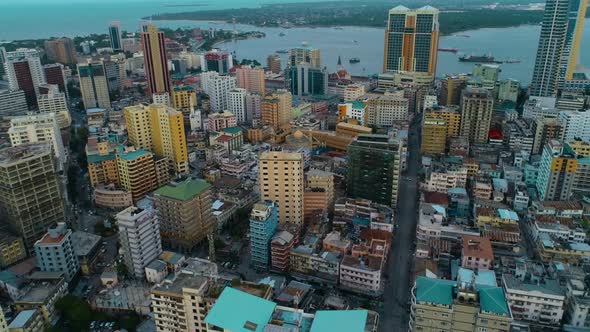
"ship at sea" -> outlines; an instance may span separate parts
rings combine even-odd
[[[281,50],[277,50],[276,53],[281,54],[285,54],[290,53],[286,50],[282,49]]]
[[[447,52],[456,54],[457,52],[458,54],[458,49],[454,48],[438,48],[438,51],[443,52]]]
[[[462,62],[483,63],[498,63],[493,56],[489,55],[483,55],[479,56],[473,55],[465,55],[460,57],[459,56],[459,61]]]
[[[349,63],[359,63],[360,61],[361,60],[357,57],[352,57],[354,58],[349,59]]]

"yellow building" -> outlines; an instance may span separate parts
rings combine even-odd
[[[152,104],[148,106],[142,105],[138,105],[125,108],[124,110],[129,142],[137,148],[152,151],[157,157],[166,157],[170,164],[170,169],[177,174],[186,174],[188,171],[188,153],[185,134],[184,133],[184,122],[182,113],[172,108],[162,104]]]
[[[582,157],[586,158],[590,157],[590,143],[586,142],[582,140],[578,139],[573,141],[567,142],[567,144],[575,153],[578,157]]]
[[[286,90],[278,90],[271,95],[264,98],[261,103],[262,123],[266,125],[269,125],[277,129],[286,124],[288,124],[292,116],[291,112],[292,98],[291,93]]]
[[[137,150],[132,147],[126,148],[119,145],[117,153],[117,163],[120,182],[121,187],[131,193],[134,202],[142,198],[150,192],[169,182],[168,163],[166,158],[156,159],[151,152],[144,150]]]
[[[6,232],[0,231],[0,268],[4,268],[20,261],[27,257],[26,250],[22,238],[18,237]]]
[[[421,136],[421,153],[426,154],[441,154],[445,153],[447,132],[447,124],[445,119],[434,114],[425,113],[423,121]]]
[[[92,148],[88,144],[86,148],[89,176],[92,187],[95,187],[100,184],[106,184],[113,183],[118,185],[119,181],[118,170],[116,158],[115,147],[111,142],[105,141],[95,143]]]
[[[172,95],[172,104],[174,108],[178,110],[196,108],[198,101],[197,96],[195,91],[192,87],[188,86],[178,86],[173,88]]]
[[[461,91],[467,86],[468,77],[461,75],[459,76],[447,76],[442,80],[442,84],[440,98],[440,105],[446,106],[455,105],[460,105]]]
[[[348,122],[341,122],[337,124],[336,129],[336,133],[353,137],[353,136],[357,136],[359,134],[371,134],[373,130],[369,127],[367,127],[360,125],[352,123]]]
[[[278,203],[279,209],[279,222],[299,224],[303,223],[303,215],[304,169],[303,154],[299,153],[291,153],[271,151],[261,153],[259,160],[259,175],[260,191],[262,200],[269,200]]]
[[[424,118],[428,115],[432,117],[438,117],[444,119],[447,127],[447,134],[446,132],[447,138],[458,137],[460,133],[461,121],[461,114],[458,106],[452,106],[448,107],[437,107],[429,109],[424,112]]]

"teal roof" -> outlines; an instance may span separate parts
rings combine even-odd
[[[453,299],[453,289],[456,285],[456,282],[447,280],[430,278],[419,276],[416,281],[416,300],[419,302],[426,302],[445,305],[452,305]]]
[[[363,109],[367,106],[365,104],[361,102],[356,100],[351,100],[353,101],[347,101],[344,103],[348,104],[352,104],[352,107],[358,109]]]
[[[114,160],[115,158],[115,153],[113,152],[111,152],[105,155],[94,154],[90,155],[87,156],[87,162],[90,163],[98,163],[109,160]]]
[[[236,126],[237,127],[231,127],[225,128],[220,131],[222,131],[226,133],[235,134],[241,132],[242,130],[241,128]]]
[[[134,151],[124,152],[125,150],[124,146],[120,145],[119,145],[117,149],[118,149],[118,156],[122,159],[129,161],[133,160],[144,155],[152,153],[148,151],[140,149]]]
[[[14,329],[24,328],[28,321],[35,315],[36,311],[37,310],[34,309],[30,310],[25,310],[20,312],[14,320],[10,323],[9,328]]]
[[[200,194],[207,189],[211,187],[209,183],[204,180],[194,179],[189,178],[181,182],[173,184],[168,184],[162,187],[155,191],[156,195],[164,196],[170,198],[185,201],[191,199],[196,196]]]
[[[509,311],[507,303],[503,289],[499,287],[489,286],[478,286],[479,293],[480,303],[481,310],[498,314],[503,315],[509,315]]]
[[[277,303],[272,302],[230,287],[226,287],[206,317],[205,322],[233,332],[262,332],[265,326],[271,319]]]
[[[368,314],[368,310],[339,310],[337,311],[317,311],[310,332],[330,332],[334,331],[343,332],[364,332]]]

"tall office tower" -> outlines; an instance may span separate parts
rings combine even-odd
[[[110,93],[115,92],[121,90],[121,70],[120,68],[121,64],[117,61],[112,58],[108,57],[104,59],[103,58],[102,63],[104,67],[108,87]]]
[[[580,110],[578,111],[565,111],[559,112],[558,118],[561,125],[561,137],[565,143],[576,139],[580,139],[587,142],[590,142],[590,110]]]
[[[22,49],[22,48],[15,51],[5,53],[6,59],[4,65],[6,73],[8,77],[9,85],[10,90],[24,90],[29,108],[37,108],[36,100],[40,85],[46,83],[46,80],[38,51],[34,49]]]
[[[211,208],[213,202],[211,186],[207,181],[188,178],[177,182],[173,181],[154,192],[154,201],[160,222],[161,232],[164,243],[171,247],[189,253],[201,242],[206,239],[207,235],[215,231],[216,227],[215,220]]]
[[[554,139],[558,139],[561,137],[562,129],[562,125],[556,117],[552,116],[540,116],[534,120],[533,125],[534,138],[534,142],[532,150],[532,154],[541,154],[545,146],[550,140]]]
[[[6,73],[5,69],[4,64],[6,61],[6,51],[5,47],[0,47],[0,78],[4,78],[3,77]]]
[[[165,40],[164,33],[159,31],[155,25],[146,25],[141,35],[144,53],[144,67],[149,89],[149,94],[151,95],[155,93],[171,93],[171,85],[167,58],[165,44]]]
[[[233,59],[232,55],[228,52],[217,49],[213,49],[213,50],[206,52],[204,56],[204,67],[202,63],[203,71],[213,71],[218,73],[224,75],[228,74],[233,67]]]
[[[34,243],[44,234],[49,227],[63,221],[65,217],[62,197],[53,154],[50,144],[28,144],[15,147],[11,147],[0,150],[0,214],[10,227],[14,231],[23,237],[25,244],[30,252],[32,252]]]
[[[553,201],[568,200],[571,194],[572,187],[574,183],[576,172],[578,168],[578,162],[574,152],[564,148],[563,142],[556,140],[550,140],[544,147],[540,162],[536,184],[537,192],[541,201],[546,200]]]
[[[44,47],[46,52],[47,58],[51,61],[59,62],[63,64],[72,64],[77,63],[76,53],[72,39],[65,37],[44,41]]]
[[[172,97],[171,95],[172,103],[173,107],[178,110],[189,110],[192,108],[196,108],[198,103],[197,96],[195,90],[192,86],[186,85],[180,86],[175,86],[172,91]]]
[[[309,63],[302,63],[289,67],[287,71],[290,90],[293,95],[301,96],[314,95],[322,95],[326,94],[328,86],[328,74],[326,69],[313,68]]]
[[[321,62],[320,49],[318,49],[306,46],[302,46],[304,47],[294,48],[289,50],[289,66],[294,67],[300,64],[308,64],[312,68],[321,68]]]
[[[115,158],[117,166],[116,176],[118,176],[118,180],[122,188],[131,193],[133,201],[136,202],[144,197],[149,193],[163,185],[169,181],[169,166],[167,158],[157,158],[150,152],[146,150],[136,149],[132,147],[126,147],[118,146]]]
[[[566,81],[573,80],[576,67],[579,61],[580,45],[582,41],[582,36],[584,29],[584,25],[588,3],[588,0],[569,0],[568,21],[563,51],[561,57],[561,62],[559,71],[558,86],[559,89],[563,89]]]
[[[210,97],[210,108],[212,112],[218,112],[227,110],[229,103],[228,92],[236,87],[236,78],[229,76],[221,76],[219,73],[211,71],[212,72],[205,72],[201,74],[201,82],[203,91]]]
[[[237,122],[241,124],[246,122],[246,97],[247,93],[246,89],[242,88],[236,88],[228,91],[229,103],[228,110],[236,116]]]
[[[123,256],[123,260],[129,272],[139,279],[143,279],[145,275],[145,267],[155,259],[157,259],[162,252],[160,232],[160,224],[156,212],[152,209],[142,209],[134,206],[130,206],[116,215],[117,224],[119,228],[119,239]]]
[[[250,93],[257,93],[264,96],[265,92],[265,76],[264,69],[260,67],[253,68],[249,66],[243,66],[236,69],[237,86],[244,89]]]
[[[391,206],[396,206],[398,195],[398,188],[401,166],[401,157],[402,145],[398,142],[386,135],[374,135],[362,134],[352,141],[348,147],[348,156],[349,160],[347,177],[348,181],[347,187],[349,196],[355,198],[362,198],[371,200],[375,202]]]
[[[170,164],[170,169],[177,174],[184,174],[188,172],[188,154],[184,129],[184,122],[182,113],[170,107],[163,104],[152,104],[148,106],[142,105],[131,106],[124,109],[124,113],[128,134],[129,143],[138,148],[152,151],[157,157],[167,157]]]
[[[468,138],[471,143],[487,143],[488,137],[493,111],[494,99],[489,90],[478,88],[468,88],[463,91],[461,98],[461,117],[460,136]]]
[[[23,90],[0,90],[0,117],[7,116],[13,116],[22,115],[26,114],[29,110],[25,94]]]
[[[462,90],[467,86],[468,76],[448,76],[442,79],[442,84],[440,96],[440,106],[459,105],[460,103]]]
[[[111,107],[108,84],[105,70],[103,64],[98,62],[93,63],[89,62],[85,64],[77,64],[81,92],[85,109],[95,108],[110,109]]]
[[[273,73],[274,74],[279,74],[282,72],[281,67],[281,59],[279,55],[277,54],[272,54],[267,57],[267,70]]]
[[[20,116],[12,118],[10,122],[10,127],[8,133],[12,146],[17,146],[32,143],[45,143],[50,144],[58,162],[57,167],[58,171],[63,171],[67,158],[60,130],[57,122],[55,113],[42,113],[33,115]]]
[[[246,95],[246,123],[252,123],[254,119],[258,120],[261,118],[262,100],[262,96],[257,94],[250,94],[250,93]]]
[[[120,27],[120,23],[116,21],[115,21],[110,24],[108,28],[110,43],[111,49],[114,51],[119,51],[123,50],[122,40]]]
[[[41,87],[41,92],[37,99],[38,107],[40,113],[55,113],[57,123],[60,129],[68,128],[71,124],[71,118],[65,94],[59,91],[59,87],[56,85],[46,85]]]
[[[421,153],[430,155],[435,154],[444,154],[446,148],[447,128],[447,124],[445,119],[432,113],[425,113],[423,118],[421,136]]]
[[[250,216],[250,263],[254,268],[262,270],[268,270],[270,263],[270,255],[271,241],[275,233],[278,226],[278,212],[277,203],[270,201],[265,201],[254,204]]]
[[[70,99],[69,98],[69,93],[67,89],[67,81],[65,76],[64,65],[58,63],[54,64],[48,64],[43,66],[47,84],[56,85],[59,87],[59,91],[65,94],[66,98]]]
[[[72,232],[65,223],[59,222],[55,227],[49,228],[47,232],[42,238],[35,242],[34,248],[37,262],[37,266],[41,271],[48,272],[62,272],[65,281],[69,283],[79,271],[80,267],[77,255],[74,251],[72,240]]]
[[[394,71],[403,71],[427,73],[433,77],[436,73],[437,56],[439,33],[439,11],[435,8],[428,6],[423,7],[415,10],[411,10],[403,6],[397,6],[389,11],[388,21],[385,33],[384,62],[383,72]]]
[[[548,0],[545,5],[545,9],[542,24],[536,57],[532,80],[530,87],[530,96],[547,97],[556,95],[558,87],[559,71],[564,49],[566,37],[568,34],[568,13],[570,9],[570,2],[577,2],[579,1],[561,0]]]
[[[285,90],[280,89],[262,99],[261,104],[261,118],[262,124],[269,125],[277,129],[286,124],[288,124],[292,117],[291,111],[292,103],[292,96],[290,92]]]
[[[304,165],[303,154],[299,153],[291,153],[272,151],[260,153],[259,162],[259,178],[261,199],[265,201],[272,201],[278,204],[279,218],[279,223],[287,223],[302,224],[304,219],[303,210],[304,177],[303,169]]]

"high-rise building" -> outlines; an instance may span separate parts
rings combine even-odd
[[[306,174],[306,188],[314,189],[318,188],[323,190],[326,194],[329,207],[334,203],[335,196],[334,191],[334,174],[330,172],[323,171],[318,169],[310,169]]]
[[[229,91],[228,94],[229,103],[228,108],[229,112],[233,113],[236,117],[238,123],[242,124],[246,122],[246,97],[247,93],[246,89],[242,88],[236,88]]]
[[[317,69],[321,67],[321,62],[320,49],[315,48],[306,46],[302,46],[304,47],[294,48],[289,50],[289,67],[295,67],[301,64],[306,64],[313,68]]]
[[[22,48],[15,51],[5,53],[6,58],[4,65],[5,71],[8,77],[9,86],[10,90],[22,90],[24,91],[29,108],[37,108],[36,100],[40,85],[46,83],[45,75],[38,51],[34,49],[26,49]]]
[[[11,147],[0,150],[0,212],[11,229],[23,237],[27,248],[31,253],[34,244],[46,231],[50,227],[64,220],[63,198],[61,192],[51,145],[38,143],[40,144],[28,144],[15,147]]]
[[[566,149],[561,141],[555,140],[550,140],[543,149],[537,177],[536,186],[539,200],[554,200],[556,201],[569,199],[574,182],[576,172],[578,168],[578,161],[573,151]]]
[[[267,57],[267,69],[274,74],[279,74],[282,72],[281,69],[281,59],[279,55],[277,54],[272,54]]]
[[[65,223],[59,222],[55,227],[49,228],[47,232],[42,238],[35,242],[34,249],[37,262],[37,266],[41,271],[48,272],[62,272],[64,280],[69,283],[76,275],[80,268],[78,258],[75,253],[72,241],[72,232]]]
[[[496,88],[496,84],[498,81],[501,70],[499,64],[482,64],[476,63],[472,72],[472,80],[476,81],[480,86],[489,90],[493,93]]]
[[[590,142],[590,110],[581,110],[577,111],[565,111],[559,112],[558,119],[561,126],[561,137],[566,143],[575,139],[580,139],[585,141]]]
[[[328,85],[328,74],[325,68],[323,69],[313,67],[308,63],[301,63],[294,66],[290,66],[287,70],[289,86],[291,93],[298,96],[315,95],[323,95],[327,93]]]
[[[91,159],[89,163],[89,172],[93,178],[90,164],[92,163],[97,175],[103,173],[102,178],[110,183],[117,178],[121,187],[132,194],[133,201],[136,202],[141,199],[146,195],[169,181],[169,164],[167,158],[157,158],[150,152],[146,150],[136,149],[132,147],[128,147],[118,146],[115,154],[117,171],[116,175],[113,174],[111,163],[106,162],[110,156],[110,152],[103,161],[101,157]],[[96,179],[102,179],[97,176]]]
[[[143,279],[145,275],[145,267],[155,259],[157,259],[162,252],[159,221],[155,211],[152,209],[142,209],[134,206],[130,206],[116,215],[117,224],[119,229],[119,239],[123,255],[123,260],[129,272],[137,278]]]
[[[66,98],[69,98],[69,93],[67,89],[67,83],[65,75],[64,66],[61,64],[57,63],[55,64],[48,64],[43,66],[44,71],[46,79],[46,83],[52,85],[56,85],[59,87],[59,91],[65,94]]]
[[[260,67],[242,66],[236,69],[237,86],[244,89],[250,93],[257,93],[261,95],[265,95],[265,73],[263,68]]]
[[[503,101],[511,101],[516,103],[520,92],[520,82],[517,80],[511,79],[501,80],[498,87],[498,100]]]
[[[44,46],[46,53],[47,57],[50,61],[54,61],[63,64],[72,64],[77,63],[76,52],[74,46],[73,40],[66,37],[48,40],[44,41]]]
[[[227,110],[229,103],[228,92],[232,89],[236,88],[236,78],[229,76],[223,76],[216,72],[212,71],[208,72],[201,73],[201,82],[203,91],[210,97],[210,108],[212,112],[218,112]]]
[[[183,251],[189,253],[210,234],[215,230],[216,226],[212,211],[212,196],[211,185],[203,180],[189,178],[183,180],[173,181],[154,192],[154,200],[160,223],[161,232],[164,243],[169,246]]]
[[[533,125],[534,138],[534,142],[532,150],[532,154],[541,154],[543,150],[542,150],[549,141],[553,139],[560,139],[562,130],[562,125],[556,117],[550,116],[545,117],[539,117],[534,120]]]
[[[439,32],[439,11],[435,8],[428,6],[423,7],[415,10],[411,10],[403,6],[397,6],[389,11],[387,26],[385,32],[384,63],[383,68],[383,72],[394,71],[403,71],[427,73],[433,77],[436,73],[437,56]]]
[[[547,97],[556,95],[558,87],[559,74],[566,38],[568,34],[568,13],[570,9],[570,3],[580,1],[560,0],[550,0],[546,2],[537,51],[530,91],[531,96]]]
[[[113,22],[109,25],[108,29],[110,42],[111,49],[114,51],[120,51],[123,49],[121,33],[120,27],[120,23],[118,22]]]
[[[171,97],[172,101],[172,105],[175,109],[180,110],[189,110],[192,108],[196,108],[198,102],[196,93],[193,87],[186,85],[181,86],[175,86],[172,91],[172,95]]]
[[[463,76],[448,76],[442,79],[442,84],[440,96],[440,105],[444,106],[455,105],[459,105],[461,98],[461,94],[467,83],[469,77]]]
[[[445,119],[432,113],[425,113],[422,121],[421,142],[421,154],[444,154],[446,148],[447,128],[447,124]]]
[[[254,204],[250,216],[250,263],[254,268],[266,270],[269,268],[271,243],[272,238],[276,231],[278,224],[278,209],[276,203],[269,201],[265,201]]]
[[[86,109],[94,108],[111,109],[111,104],[107,79],[105,69],[103,64],[99,62],[89,62],[84,64],[78,64],[78,74],[80,82],[80,88],[84,105]]]
[[[394,124],[409,120],[409,99],[402,96],[392,95],[384,95],[374,98],[370,98],[367,102],[367,125],[371,125],[379,127],[386,127],[384,128],[392,127]]]
[[[292,116],[292,96],[290,92],[285,90],[280,89],[262,99],[261,106],[261,119],[263,124],[272,126],[277,129],[286,124],[291,120]]]
[[[213,49],[213,50],[206,52],[204,56],[204,62],[203,71],[213,71],[218,73],[222,75],[227,75],[233,67],[233,58],[231,53],[217,49]]]
[[[57,122],[55,113],[43,113],[39,114],[14,117],[10,121],[10,126],[8,133],[12,146],[18,146],[31,143],[46,143],[51,145],[57,161],[57,168],[60,172],[64,170],[67,158],[60,130]]]
[[[25,94],[23,90],[0,90],[0,117],[8,116],[12,116],[23,115],[30,111],[29,110]]]
[[[304,174],[303,170],[304,166],[303,154],[299,153],[292,153],[271,151],[261,153],[259,159],[259,178],[261,199],[267,201],[272,201],[278,204],[279,218],[280,223],[286,223],[303,224],[303,204],[304,182]]]
[[[258,94],[250,94],[250,93],[246,95],[246,114],[245,118],[247,123],[251,123],[255,120],[257,121],[261,119],[262,101],[262,96]]]
[[[428,116],[433,117],[443,118],[445,120],[446,128],[446,138],[460,137],[461,119],[461,114],[458,104],[457,106],[441,107],[436,106],[428,109],[424,109],[424,117]]]
[[[71,116],[67,104],[66,95],[62,92],[60,92],[57,85],[46,85],[41,87],[41,92],[37,99],[38,107],[40,113],[55,113],[57,123],[60,129],[63,129],[69,127],[71,123]]]
[[[137,148],[152,151],[157,157],[167,157],[170,164],[170,169],[179,174],[183,174],[188,172],[188,153],[184,131],[184,122],[182,113],[170,107],[163,104],[152,104],[148,106],[140,105],[126,107],[124,110],[125,119],[128,132],[128,138],[130,143]]]
[[[155,25],[146,25],[141,35],[144,53],[144,67],[149,89],[149,94],[160,93],[171,93],[171,85],[167,58],[164,33],[159,31]]]
[[[574,0],[569,2],[568,19],[567,28],[561,60],[559,72],[558,85],[559,89],[563,89],[566,81],[570,81],[574,79],[574,75],[576,67],[579,62],[580,45],[582,41],[582,34],[584,30],[584,25],[588,4],[588,0]]]
[[[118,92],[121,88],[121,82],[124,77],[121,76],[121,66],[124,64],[113,58],[107,57],[102,60],[102,64],[103,64],[107,81],[108,89],[109,87],[109,92]]]
[[[468,138],[471,143],[487,143],[493,111],[494,100],[489,90],[478,88],[468,88],[463,91],[461,98],[461,117],[460,136]]]
[[[378,203],[393,206],[397,205],[398,186],[401,168],[401,157],[402,145],[398,142],[386,135],[376,135],[362,134],[352,141],[348,147],[348,169],[347,178],[348,182],[347,189],[350,197],[368,199]]]

